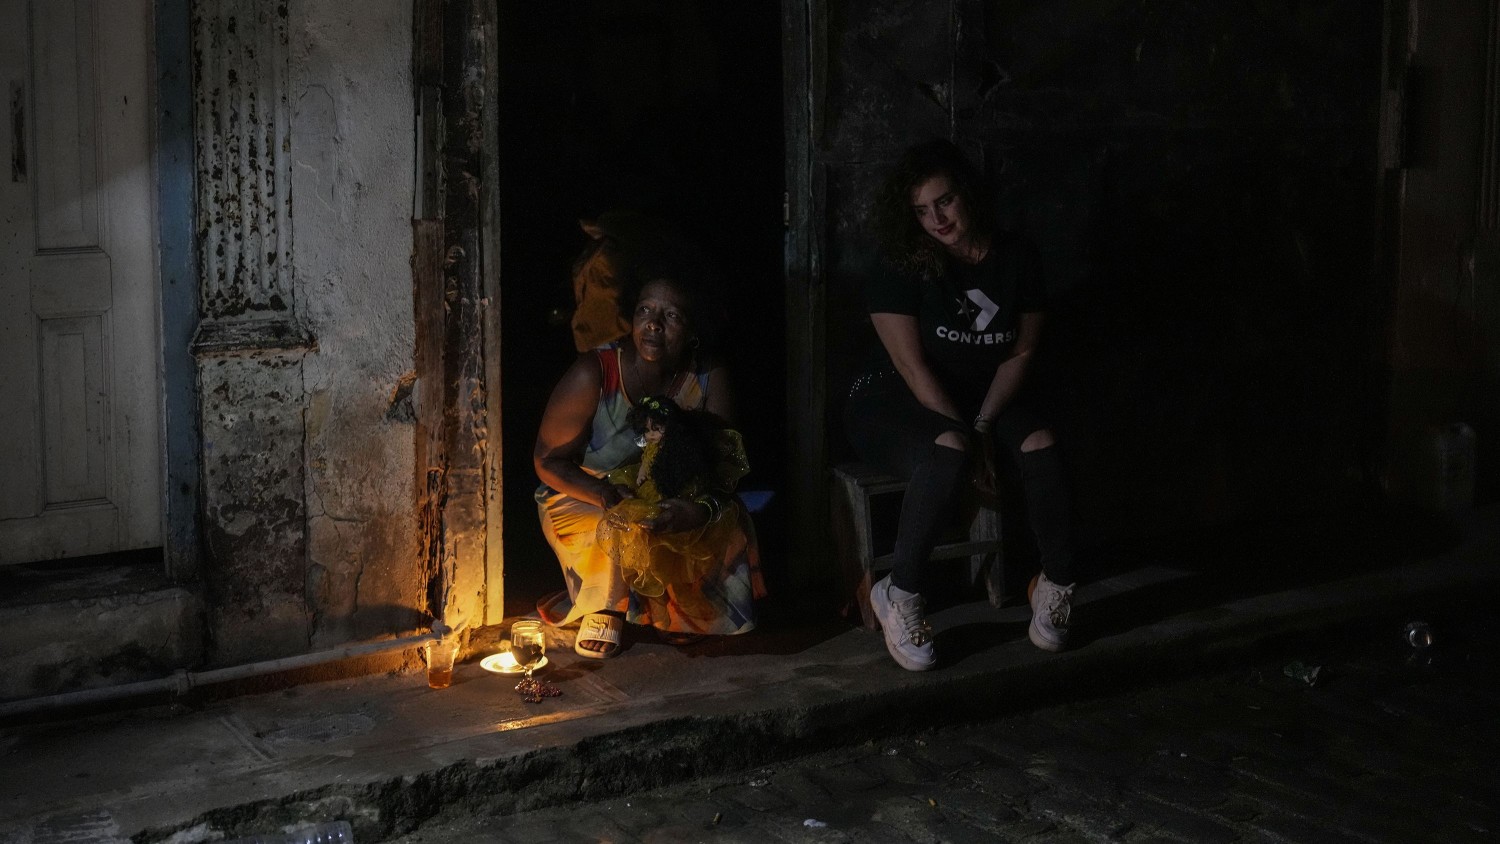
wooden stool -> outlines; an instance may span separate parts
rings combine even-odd
[[[870,500],[877,495],[905,493],[907,482],[862,464],[850,463],[833,468],[831,513],[836,546],[845,578],[853,593],[844,608],[845,616],[857,604],[863,625],[872,630],[880,628],[870,605],[869,593],[877,577],[876,571],[890,568],[894,554],[875,555]],[[975,506],[966,541],[941,544],[934,548],[930,560],[939,560],[970,557],[969,581],[972,586],[983,580],[991,606],[1001,607],[1004,597],[1004,558],[1000,515],[996,510]]]

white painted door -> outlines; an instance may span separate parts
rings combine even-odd
[[[8,116],[0,168],[0,467],[0,564],[69,557],[160,545],[160,477],[158,339],[148,72],[152,27],[151,0],[0,0],[0,82],[7,96]]]

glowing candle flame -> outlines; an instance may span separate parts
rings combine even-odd
[[[501,650],[482,659],[480,665],[484,670],[495,673],[508,674],[519,674],[525,671],[524,666],[520,665],[509,651],[509,640],[502,640],[500,644]],[[537,667],[546,663],[545,656]]]

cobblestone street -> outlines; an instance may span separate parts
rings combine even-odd
[[[548,808],[504,817],[461,814],[440,815],[399,842],[822,842],[1113,841],[1492,842],[1500,832],[1500,787],[1492,763],[1500,754],[1500,676],[1491,657],[1498,638],[1493,623],[1435,625],[1437,644],[1425,651],[1413,650],[1402,638],[1404,619],[1218,673],[1039,710],[964,728],[905,735],[598,803]]]

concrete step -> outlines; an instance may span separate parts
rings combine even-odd
[[[1027,642],[1028,609],[966,602],[934,613],[941,669],[921,674],[904,672],[888,658],[879,634],[841,625],[779,627],[678,648],[639,638],[611,661],[575,657],[566,636],[553,639],[543,676],[564,694],[530,705],[513,690],[516,678],[486,673],[474,658],[459,666],[453,687],[435,692],[412,672],[325,683],[187,708],[159,708],[6,729],[0,736],[0,842],[63,840],[197,842],[337,817],[352,821],[358,842],[381,841],[458,802],[500,813],[620,794],[689,778],[745,768],[891,733],[987,717],[1048,702],[1097,694],[1247,657],[1273,643],[1294,643],[1364,619],[1391,617],[1497,592],[1498,533],[1490,526],[1450,554],[1303,588],[1223,596],[1208,574],[1150,565],[1080,588],[1074,613],[1075,648],[1061,654],[1042,653]]]

